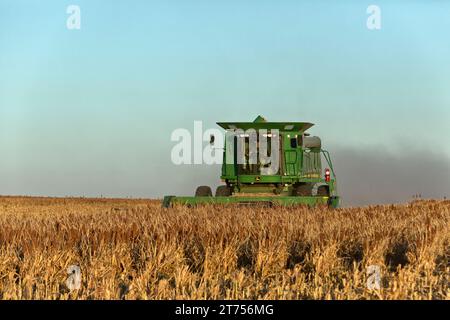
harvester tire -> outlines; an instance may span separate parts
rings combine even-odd
[[[212,195],[212,191],[210,187],[208,186],[201,186],[197,187],[195,194],[196,197],[209,196],[211,197]]]
[[[224,185],[222,185],[217,187],[215,195],[216,197],[220,196],[218,197],[225,196],[223,197],[231,196],[231,190],[228,186]]]

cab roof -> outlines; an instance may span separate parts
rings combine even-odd
[[[281,131],[304,132],[315,124],[304,122],[268,122],[263,116],[259,116],[252,122],[216,122],[219,126],[226,130],[231,130],[240,129],[244,130],[251,129],[259,130],[260,129],[277,129]]]

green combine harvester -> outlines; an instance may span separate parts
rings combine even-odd
[[[339,205],[339,197],[337,191],[336,179],[329,153],[321,148],[321,141],[319,137],[311,136],[305,131],[314,125],[304,122],[269,122],[259,115],[253,122],[217,122],[219,126],[226,130],[226,137],[233,137],[224,143],[221,179],[225,184],[217,187],[214,197],[210,186],[200,186],[196,189],[195,196],[165,196],[162,203],[162,207],[169,207],[173,204],[180,204],[190,206],[205,204],[258,204],[291,206],[304,205],[310,206],[325,205],[335,208]],[[273,157],[271,164],[260,156],[264,153]],[[322,155],[327,164],[326,170],[322,170]],[[253,132],[263,132],[263,135],[259,134],[252,137]],[[211,136],[210,144],[214,144],[214,136]],[[255,158],[250,156],[255,153],[259,155]],[[264,139],[266,146],[261,148]],[[278,161],[273,161],[275,155]],[[276,167],[269,168],[275,163]]]

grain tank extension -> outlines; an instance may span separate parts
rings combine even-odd
[[[269,122],[259,115],[253,122],[217,122],[219,126],[226,130],[226,140],[232,138],[224,143],[221,177],[223,185],[218,186],[214,195],[209,186],[200,186],[196,189],[195,196],[165,196],[162,203],[163,207],[168,207],[175,203],[191,206],[201,204],[257,204],[282,205],[304,205],[313,206],[322,204],[337,208],[339,201],[337,190],[336,178],[329,153],[322,148],[320,137],[311,136],[305,131],[314,125],[306,122]],[[326,166],[322,169],[322,160],[325,160]],[[269,161],[267,155],[272,157]],[[214,143],[213,137],[210,143]],[[273,160],[276,155],[277,161]]]

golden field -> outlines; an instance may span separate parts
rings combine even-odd
[[[107,199],[0,197],[0,299],[449,299],[450,211],[450,201],[418,201],[401,205],[390,205],[330,210],[323,208],[211,207],[161,209],[159,201]],[[81,288],[70,291],[66,284],[67,269],[72,264],[81,268]],[[367,267],[371,265],[379,266],[381,273],[381,286],[379,290],[367,289]]]

